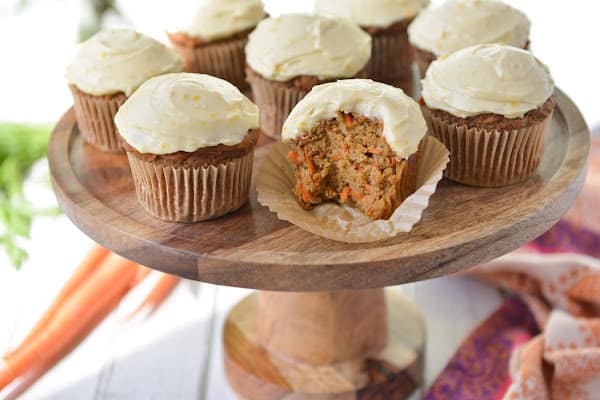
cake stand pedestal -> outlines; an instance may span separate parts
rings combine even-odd
[[[67,216],[85,233],[100,244],[123,256],[150,267],[187,278],[218,284],[259,289],[233,308],[224,326],[225,366],[229,381],[240,397],[248,400],[293,399],[405,399],[422,383],[425,326],[418,308],[399,294],[380,288],[445,275],[493,259],[521,246],[549,229],[571,206],[583,185],[590,139],[589,131],[577,107],[561,92],[557,91],[557,107],[541,165],[536,176],[518,185],[493,189],[472,188],[446,181],[441,182],[421,220],[411,232],[386,241],[361,245],[336,242],[317,237],[283,221],[258,203],[253,190],[248,204],[238,211],[216,220],[194,224],[178,224],[161,221],[148,216],[138,204],[125,155],[102,153],[83,143],[72,109],[64,115],[51,137],[48,155],[53,183],[57,197]],[[262,138],[256,153],[255,169],[269,149],[270,140]]]

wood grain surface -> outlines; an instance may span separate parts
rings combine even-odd
[[[317,355],[311,359],[319,363],[301,361],[288,355],[268,350],[260,343],[266,338],[260,333],[259,310],[265,304],[258,304],[258,297],[255,293],[241,301],[230,313],[224,328],[224,354],[226,374],[231,385],[241,398],[249,400],[292,400],[391,399],[400,400],[408,398],[422,383],[425,325],[417,306],[395,291],[386,291],[387,309],[379,299],[384,290],[379,289],[362,294],[358,291],[335,294],[302,294],[294,301],[295,294],[280,294],[280,299],[285,298],[289,305],[297,301],[302,304],[299,314],[289,315],[287,319],[297,321],[295,317],[306,322],[307,297],[327,303],[338,303],[332,310],[351,307],[357,301],[367,306],[373,305],[372,300],[380,304],[371,310],[376,313],[380,305],[387,319],[387,329],[370,333],[377,343],[383,332],[388,342],[377,344],[376,348],[368,348],[372,343],[368,343],[362,354],[348,359],[326,362]],[[361,324],[370,320],[360,309],[351,313],[355,322],[354,326],[346,326],[340,331],[341,326],[336,326],[331,331],[343,342],[343,336],[355,338],[346,342],[362,342],[363,335],[368,335],[369,328]],[[338,314],[320,322],[325,325],[339,318],[349,322],[353,318]],[[269,312],[276,306],[277,298],[267,298]],[[321,315],[317,310],[311,309],[315,316]],[[295,337],[308,330],[304,327]],[[284,329],[278,333],[285,334],[290,332]],[[328,342],[326,334],[322,343]],[[372,301],[361,299],[369,296]],[[301,348],[303,343],[296,342]],[[374,326],[374,330],[381,328]]]
[[[589,131],[578,109],[566,95],[557,90],[557,108],[546,143],[545,155],[537,175],[523,183],[505,188],[485,189],[468,187],[442,180],[422,219],[411,232],[386,241],[361,245],[341,243],[320,238],[279,219],[256,201],[256,192],[252,191],[250,202],[239,211],[213,221],[191,224],[170,223],[151,218],[138,204],[125,156],[103,153],[83,143],[72,110],[67,112],[57,126],[51,138],[48,155],[55,192],[64,211],[79,228],[97,242],[128,258],[150,267],[192,279],[225,285],[271,290],[314,291],[375,288],[441,276],[501,256],[548,230],[573,203],[583,184],[589,144]],[[255,168],[269,148],[269,141],[263,138],[255,156]]]

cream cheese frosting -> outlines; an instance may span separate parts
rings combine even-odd
[[[501,114],[507,118],[518,118],[542,105],[552,96],[554,89],[554,82],[547,67],[528,51],[509,46],[494,44],[487,44],[470,47],[434,61],[429,68],[422,82],[422,96],[428,107],[445,111],[455,116],[464,118],[485,113]]]
[[[322,80],[355,76],[367,63],[371,54],[371,38],[357,25],[347,20],[300,14],[291,14],[263,20],[250,35],[246,50],[247,62],[252,69],[264,77],[275,81],[286,81],[301,75],[315,76]]]
[[[183,64],[179,56],[174,50],[151,38],[134,31],[126,29],[118,29],[101,31],[88,40],[78,46],[75,56],[68,66],[65,75],[68,82],[86,93],[93,95],[108,95],[122,92],[129,97],[143,82],[152,77],[171,72],[179,72],[183,70]]]
[[[219,144],[234,145],[241,143],[249,130],[258,128],[259,124],[258,108],[234,86],[227,81],[203,74],[185,73],[172,73],[153,78],[144,83],[120,108],[115,117],[115,124],[120,134],[126,142],[141,153],[168,154],[180,151],[192,152],[204,147],[214,146]]]
[[[347,18],[355,22],[364,27],[375,27],[384,28],[404,19],[409,19],[414,17],[425,7],[429,4],[429,0],[316,0],[315,7],[318,13],[324,15],[329,15]]]
[[[529,40],[530,22],[527,16],[522,12],[501,1],[491,0],[448,0],[444,3],[425,9],[411,24],[408,29],[410,43],[417,48],[431,52],[437,56],[449,54],[460,49],[478,44],[497,43],[511,45],[517,47],[524,48]]]
[[[417,151],[419,143],[426,133],[427,127],[418,104],[400,89],[392,86],[366,79],[348,79],[316,86],[296,106],[290,114],[283,127],[282,136],[283,141],[288,141],[306,134],[314,126],[320,121],[334,118],[339,111],[357,113],[367,117],[380,120],[383,124],[383,135],[392,150],[401,158],[407,158]]]
[[[228,37],[242,31],[255,27],[265,16],[264,6],[261,0],[201,0],[199,4],[193,3],[197,8],[191,12],[186,7],[182,7],[178,17],[179,21],[172,24],[168,30],[172,32],[181,32],[186,34],[191,37],[199,38],[206,41],[212,41]]]

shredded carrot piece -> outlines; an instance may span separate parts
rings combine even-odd
[[[331,157],[332,162],[333,161],[338,161],[343,159],[344,158],[343,155],[339,154],[336,154]]]
[[[350,190],[349,186],[345,186],[342,190],[340,194],[340,199],[341,203],[345,203],[347,201],[350,191]]]
[[[378,155],[382,154],[382,151],[378,148],[369,146],[367,149],[368,152],[373,154]]]
[[[306,162],[309,173],[311,176],[316,172],[316,168],[314,162],[312,158],[308,152],[308,148],[305,146],[303,149],[305,158],[305,162]]]
[[[358,191],[352,190],[350,192],[350,197],[354,200],[356,201],[361,199],[364,198],[364,195]]]
[[[364,186],[366,190],[369,194],[372,194],[372,187],[371,185],[367,183],[367,184],[364,185]]]
[[[294,150],[290,150],[287,156],[290,161],[297,165],[301,164],[301,160],[300,160],[298,155]]]
[[[344,114],[343,117],[345,126],[348,128],[350,128],[354,125],[354,121],[351,115],[352,114]]]
[[[312,200],[312,196],[311,195],[305,188],[303,184],[299,182],[296,189],[302,197],[303,201],[307,203],[308,203]]]

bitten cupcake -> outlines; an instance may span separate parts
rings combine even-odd
[[[183,65],[177,53],[155,40],[130,30],[121,29],[101,31],[87,41],[80,44],[73,59],[67,67],[66,76],[74,101],[74,107],[79,129],[85,141],[104,151],[119,153],[122,149],[114,124],[113,119],[118,109],[125,101],[143,82],[152,77],[166,73],[182,71]]]
[[[526,50],[494,44],[469,47],[433,62],[429,68],[423,82],[424,112],[429,125],[430,133],[444,143],[451,152],[451,161],[445,175],[451,180],[470,185],[491,187],[508,185],[522,181],[535,173],[543,155],[544,139],[550,125],[554,108],[554,82],[547,67]]]
[[[282,126],[292,108],[317,84],[342,78],[355,77],[363,70],[369,59],[371,50],[371,38],[359,26],[349,21],[301,14],[292,14],[263,20],[250,35],[246,49],[247,65],[247,78],[252,88],[254,98],[260,110],[260,119],[261,130],[270,137],[279,138]]]
[[[248,87],[245,77],[245,58],[244,49],[250,32],[266,16],[263,5],[262,0],[199,0],[196,12],[189,13],[183,9],[189,15],[181,17],[183,20],[169,28],[168,36],[173,46],[177,49],[184,61],[186,71],[212,75],[226,80],[232,83],[242,90]]]
[[[444,3],[427,8],[411,23],[408,29],[409,40],[416,50],[416,60],[422,77],[432,61],[439,57],[473,45],[496,43],[527,49],[529,42],[530,22],[527,16],[522,12],[501,1],[493,0],[448,0]]]
[[[333,201],[356,208],[372,219],[388,219],[406,198],[416,190],[419,143],[426,133],[426,124],[418,104],[400,89],[370,80],[350,79],[316,86],[293,110],[283,128],[283,141],[290,144],[288,159],[294,165],[295,193],[301,206],[308,209],[325,201]]]
[[[366,76],[374,80],[394,84],[412,75],[413,51],[408,43],[407,28],[410,23],[421,10],[429,4],[429,0],[316,0],[315,5],[317,12],[321,14],[347,18],[359,24],[372,38],[372,56],[367,68]]]
[[[258,136],[258,108],[229,82],[203,74],[180,73],[160,76],[147,81],[120,108],[115,118],[117,128],[124,141],[139,202],[152,215],[161,219],[177,222],[194,222],[215,218],[238,209],[247,202],[252,174],[253,152]]]

